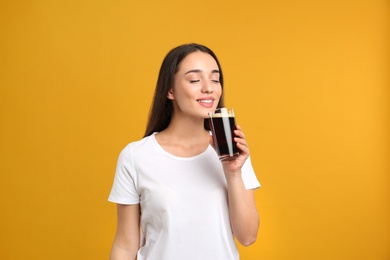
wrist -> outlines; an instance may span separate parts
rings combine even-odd
[[[239,170],[230,171],[232,170],[224,170],[225,175],[226,179],[230,179],[233,180],[237,179],[241,179],[241,173],[242,175],[241,169],[237,169]]]

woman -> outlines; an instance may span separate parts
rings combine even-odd
[[[240,155],[235,160],[220,162],[213,148],[212,139],[204,124],[208,113],[223,105],[223,75],[218,59],[209,48],[198,44],[187,44],[176,47],[168,53],[163,62],[160,70],[148,125],[143,139],[129,144],[120,154],[115,177],[109,201],[117,203],[118,225],[111,253],[111,259],[185,260],[192,259],[200,260],[239,259],[234,237],[244,246],[252,244],[256,239],[259,226],[259,218],[256,208],[253,190],[260,186],[251,165],[248,146],[241,128],[237,126],[235,141],[240,151]]]

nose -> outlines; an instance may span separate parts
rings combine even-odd
[[[202,90],[201,88],[202,93],[213,93],[213,87],[211,83],[207,81],[204,81],[203,85],[202,86]]]

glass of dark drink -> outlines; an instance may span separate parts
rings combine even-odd
[[[239,154],[239,150],[236,145],[234,141],[234,130],[236,129],[236,125],[234,111],[233,109],[229,110],[226,108],[219,108],[212,112],[209,113],[209,123],[215,145],[216,151],[221,161],[234,160]]]

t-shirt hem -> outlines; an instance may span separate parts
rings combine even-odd
[[[108,200],[110,202],[118,204],[131,205],[139,204],[140,203],[139,200],[133,200],[117,198],[109,197]]]
[[[248,190],[255,190],[260,188],[262,186],[258,184],[257,185],[253,185],[245,188]]]

